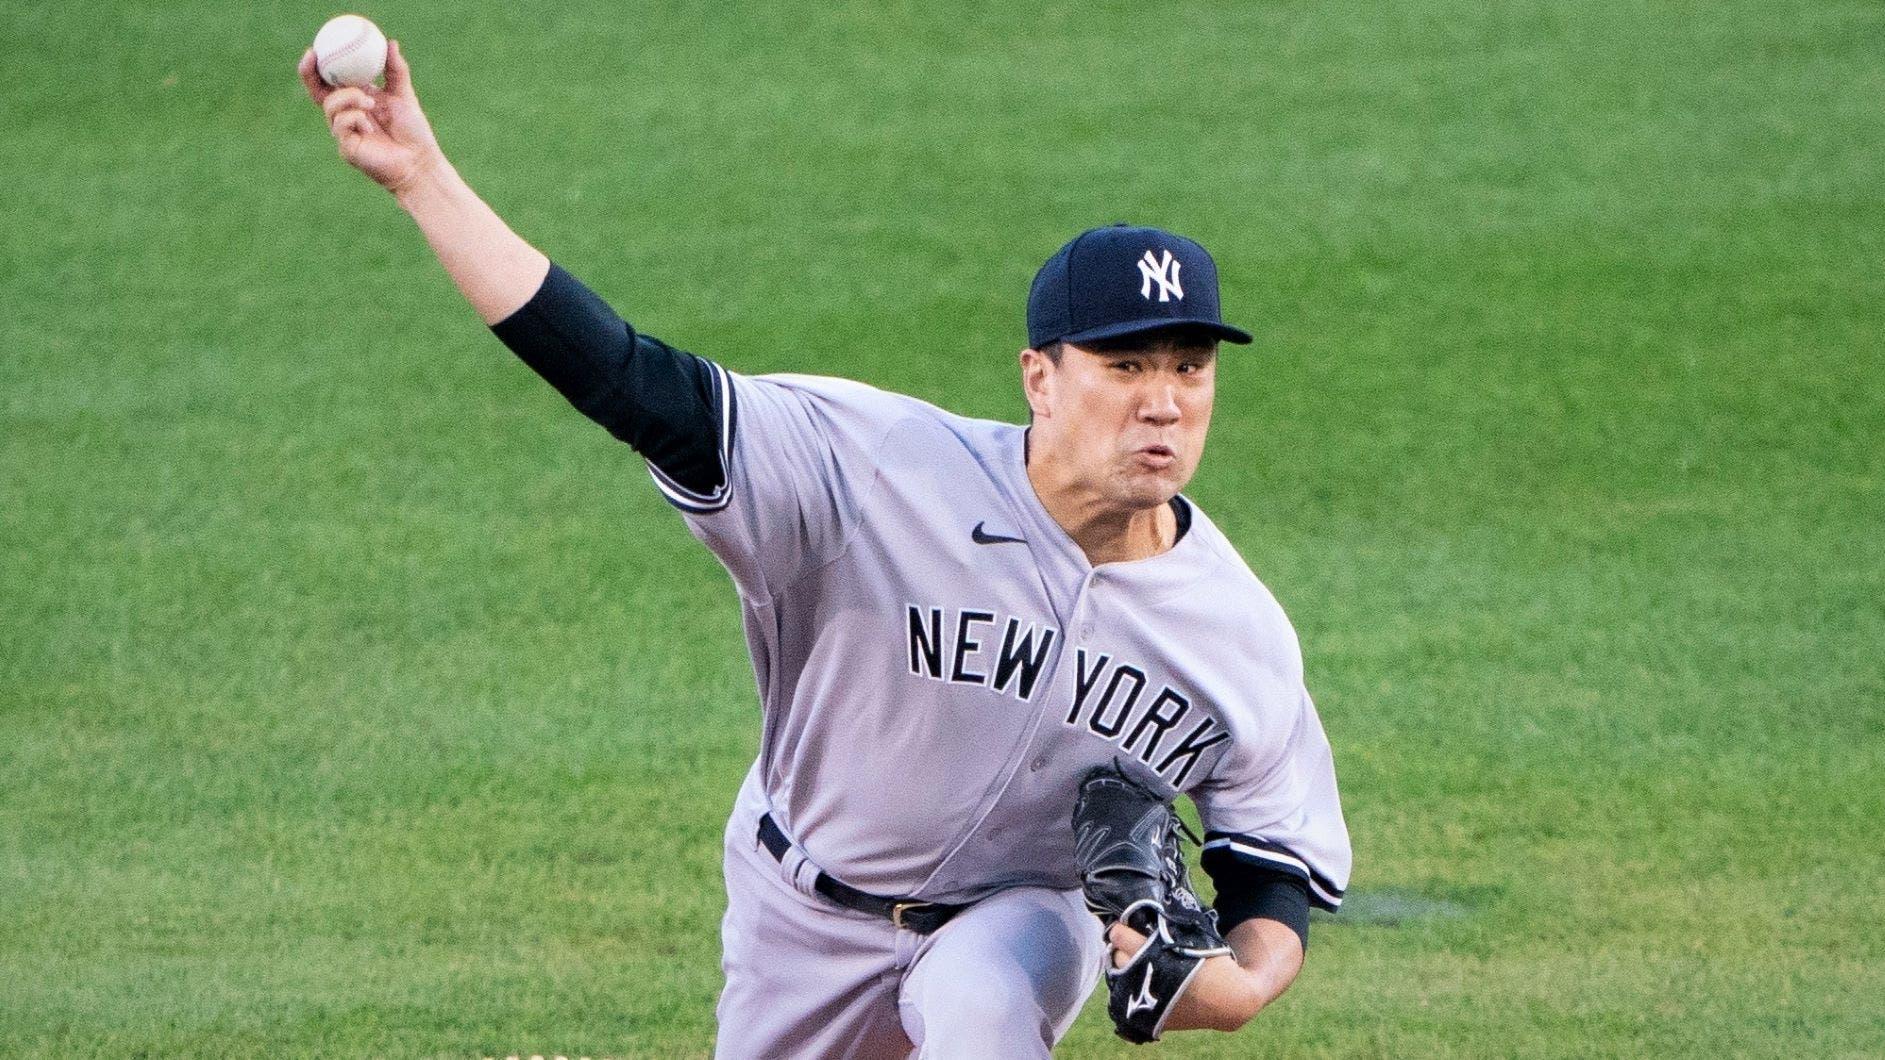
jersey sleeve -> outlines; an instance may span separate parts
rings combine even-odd
[[[577,409],[642,454],[663,484],[692,497],[714,497],[723,492],[728,407],[724,397],[724,372],[715,364],[636,331],[605,301],[554,262],[529,302],[491,328],[492,332]]]
[[[1298,686],[1292,696],[1294,707],[1281,713],[1280,744],[1266,740],[1267,748],[1242,747],[1228,755],[1211,777],[1192,794],[1206,831],[1201,863],[1220,892],[1221,904],[1235,904],[1238,894],[1278,874],[1302,881],[1314,906],[1331,911],[1340,908],[1353,859],[1339,799],[1331,750],[1310,696]]]
[[[876,485],[880,445],[903,412],[895,396],[852,381],[805,376],[745,376],[715,367],[719,411],[723,417],[723,481],[715,491],[696,491],[674,481],[652,462],[649,469],[665,497],[682,513],[691,530],[726,566],[744,597],[767,601],[800,575],[838,556],[853,532],[863,500]]]

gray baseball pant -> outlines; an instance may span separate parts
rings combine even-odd
[[[728,1060],[799,1057],[918,1058],[930,1060],[1045,1057],[1071,1025],[1102,971],[1105,953],[1099,921],[1086,910],[1080,892],[1030,887],[1003,890],[965,910],[929,936],[897,928],[888,921],[839,907],[809,889],[813,871],[795,871],[794,857],[778,862],[755,840],[759,811],[745,792],[726,832],[725,864],[728,905],[722,928],[725,987],[718,1004],[716,1056]]]

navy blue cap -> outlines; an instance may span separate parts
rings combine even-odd
[[[1251,334],[1225,324],[1221,318],[1217,269],[1212,257],[1197,242],[1159,229],[1122,224],[1092,229],[1077,236],[1046,261],[1034,278],[1027,306],[1028,343],[1035,350],[1054,341],[1080,343],[1114,339],[1174,326],[1191,326],[1228,342],[1251,343]]]

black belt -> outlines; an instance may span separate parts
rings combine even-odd
[[[888,919],[898,928],[924,934],[934,932],[967,906],[907,899],[885,898],[856,889],[820,870],[812,886],[817,893],[844,907],[863,913]],[[768,812],[759,820],[758,839],[776,860],[782,860],[792,845]]]

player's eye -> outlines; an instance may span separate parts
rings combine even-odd
[[[1112,367],[1116,370],[1130,373],[1138,371],[1140,366],[1137,361],[1129,360],[1120,360],[1112,363]]]

